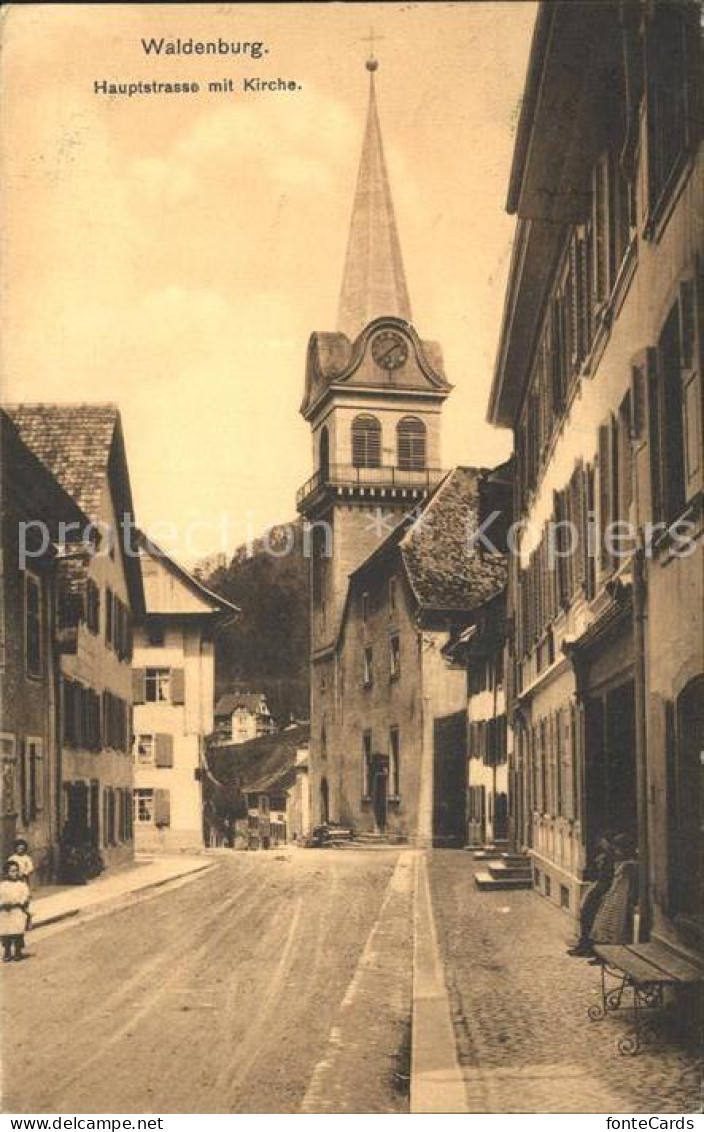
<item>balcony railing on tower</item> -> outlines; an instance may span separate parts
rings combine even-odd
[[[320,469],[297,491],[296,500],[297,509],[301,510],[307,502],[327,487],[344,488],[357,492],[362,489],[386,491],[396,489],[422,493],[430,490],[439,482],[445,472],[439,468],[414,469],[395,466],[361,467],[350,464],[330,466],[326,469]]]

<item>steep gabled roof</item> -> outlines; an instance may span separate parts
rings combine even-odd
[[[142,551],[158,561],[188,589],[208,605],[214,613],[231,614],[239,615],[241,611],[239,607],[225,598],[206,587],[198,578],[170,556],[148,536],[142,532],[138,530],[135,541]]]
[[[485,470],[468,467],[457,467],[444,478],[425,502],[401,522],[380,546],[351,576],[353,581],[380,565],[382,560],[393,553],[399,556],[411,589],[420,608],[432,612],[456,612],[469,611],[485,602],[502,589],[506,582],[507,566],[505,556],[498,554],[485,554],[470,546],[471,532],[476,529],[479,507],[479,482]]]
[[[38,403],[4,406],[23,441],[91,520],[98,519],[103,486],[106,479],[110,482],[117,517],[120,548],[133,612],[142,614],[144,602],[141,575],[136,555],[125,551],[122,541],[134,531],[134,509],[119,411],[116,405],[109,403],[52,404]]]
[[[253,714],[258,714],[262,700],[266,701],[263,693],[239,693],[235,692],[222,695],[217,702],[214,713],[217,716],[230,715],[239,708],[243,708]]]
[[[49,527],[52,539],[59,536],[58,523],[74,524],[70,533],[74,532],[76,523],[82,528],[89,524],[89,519],[76,500],[58,481],[48,468],[23,440],[15,423],[4,409],[0,407],[0,450],[2,454],[2,472],[0,476],[0,487],[3,509],[9,505],[8,490],[12,481],[13,490],[20,490],[22,505],[26,510],[26,517],[43,521]]]
[[[88,515],[96,517],[99,507],[103,479],[106,474],[114,437],[119,424],[119,412],[115,404],[24,404],[7,406],[7,411],[16,426],[23,441],[38,458],[47,466],[59,483]]]

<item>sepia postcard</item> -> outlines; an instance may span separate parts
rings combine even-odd
[[[702,1109],[701,1053],[704,982],[704,635],[702,363],[704,357],[703,24],[698,0],[430,0],[410,3],[7,3],[1,11],[0,150],[0,775],[3,1128],[164,1130],[272,1115],[467,1117],[481,1128],[566,1114],[604,1132],[696,1128]]]

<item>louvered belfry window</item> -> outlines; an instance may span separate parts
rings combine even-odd
[[[426,431],[424,423],[419,419],[412,417],[406,417],[401,420],[397,427],[398,455],[398,467],[404,470],[423,470],[426,465]]]
[[[355,418],[352,424],[352,458],[354,466],[360,468],[375,468],[381,466],[381,426],[377,418],[368,414],[361,414]]]

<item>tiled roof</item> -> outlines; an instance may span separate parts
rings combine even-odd
[[[476,529],[479,504],[479,480],[486,470],[469,467],[458,467],[446,476],[427,500],[392,532],[381,546],[359,569],[360,574],[396,548],[400,552],[411,587],[421,608],[428,610],[469,611],[482,604],[502,589],[507,579],[507,564],[504,555],[482,553],[468,545],[471,531]]]
[[[260,704],[263,698],[263,694],[255,693],[225,693],[218,701],[215,707],[215,716],[227,715],[231,715],[237,708],[242,707],[254,714],[258,713],[260,709]]]
[[[101,491],[107,470],[115,429],[119,422],[118,408],[112,404],[22,404],[5,407],[26,445],[49,469],[61,485],[89,516],[96,517],[99,508]]]
[[[285,791],[295,780],[296,751],[309,742],[311,728],[307,724],[290,728],[278,734],[248,741],[244,743],[211,748],[208,753],[208,762],[211,773],[221,785],[238,787],[243,793],[263,793]]]
[[[471,532],[476,526],[479,503],[478,483],[480,472],[473,468],[458,467],[442,482],[417,519],[401,539],[401,550],[411,585],[422,607],[437,609],[471,609],[485,601],[506,583],[507,569],[505,556],[483,554],[468,545]]]
[[[108,403],[97,404],[91,403],[34,403],[3,406],[24,443],[52,474],[57,482],[91,520],[98,518],[104,480],[109,476],[117,516],[125,537],[133,532],[134,510],[118,406]],[[140,565],[136,555],[130,553],[123,557],[132,613],[140,616],[144,611],[144,597]]]

